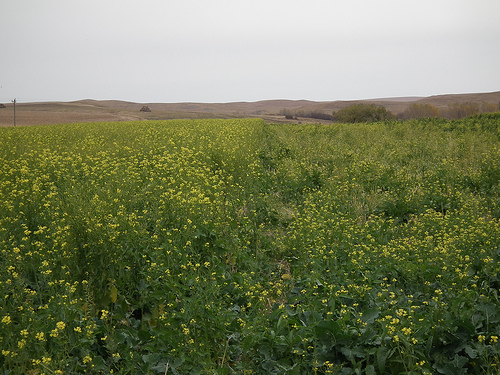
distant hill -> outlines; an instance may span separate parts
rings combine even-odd
[[[385,106],[390,111],[396,114],[402,113],[411,103],[422,103],[431,104],[442,110],[455,103],[473,102],[480,105],[483,103],[500,104],[500,91],[488,93],[449,94],[426,97],[414,97],[382,98],[361,100],[341,101],[278,100],[268,100],[253,102],[208,103],[140,103],[112,100],[83,100],[68,102],[18,103],[16,107],[16,120],[18,126],[62,123],[83,122],[141,120],[169,119],[178,118],[226,118],[259,117],[269,122],[325,122],[319,120],[303,118],[295,120],[285,120],[283,114],[287,111],[295,113],[319,112],[329,114],[342,108],[357,103],[367,103]],[[0,108],[0,126],[11,126],[13,122],[13,109],[12,104],[6,103],[5,108]],[[151,112],[140,112],[143,105],[150,107]]]

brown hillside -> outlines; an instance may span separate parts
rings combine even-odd
[[[500,104],[500,91],[488,93],[455,94],[424,97],[388,98],[348,101],[319,102],[304,100],[269,100],[253,102],[213,103],[139,103],[111,100],[98,101],[94,100],[83,100],[72,102],[18,103],[16,107],[16,121],[18,126],[81,122],[117,121],[138,120],[149,120],[183,118],[226,118],[259,117],[269,122],[325,122],[312,119],[286,120],[283,115],[285,110],[294,113],[301,112],[320,112],[329,114],[341,108],[357,103],[371,103],[384,106],[390,111],[396,114],[403,112],[412,102],[428,103],[440,108],[444,108],[454,103],[472,102],[480,104],[485,103]],[[13,126],[13,107],[12,103],[6,103],[4,108],[0,108],[0,126]],[[152,112],[140,112],[142,106],[147,106]]]

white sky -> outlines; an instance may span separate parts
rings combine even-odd
[[[90,99],[116,99],[140,102],[219,102],[285,99],[331,100],[500,91],[500,0],[194,0],[0,0],[0,102],[7,102],[16,97],[19,102]]]

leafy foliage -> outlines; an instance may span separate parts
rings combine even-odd
[[[108,374],[196,374],[203,373],[310,374],[493,373],[500,364],[499,262],[500,258],[500,137],[498,116],[491,114],[453,121],[433,119],[367,124],[300,125],[266,125],[262,120],[211,120],[69,124],[40,127],[0,129],[0,266],[0,368],[3,373]]]
[[[341,109],[333,113],[334,119],[339,122],[348,123],[374,122],[388,120],[393,119],[396,117],[388,111],[385,107],[381,106],[377,106],[374,104],[368,104],[360,103],[358,104],[354,104]]]
[[[405,120],[410,119],[431,118],[435,118],[440,116],[440,112],[438,108],[432,104],[424,103],[414,103],[410,105],[402,112],[400,117]]]

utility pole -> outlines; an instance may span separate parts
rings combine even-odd
[[[13,100],[12,100],[14,108],[14,126],[16,126],[16,98]]]

